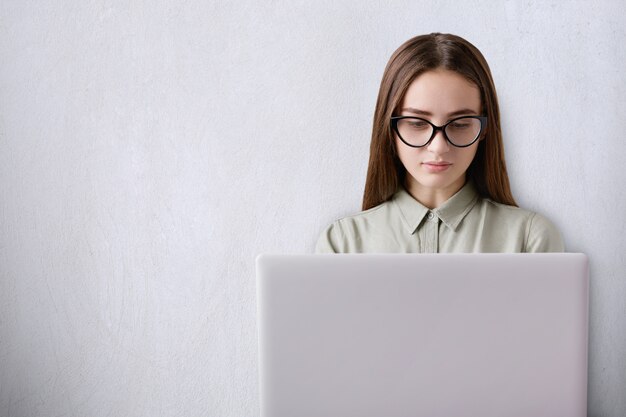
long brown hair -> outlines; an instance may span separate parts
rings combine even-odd
[[[456,72],[479,87],[483,114],[487,116],[488,120],[484,135],[478,146],[476,155],[467,171],[468,177],[473,180],[480,195],[500,203],[517,206],[511,192],[504,156],[499,110],[496,92],[488,64],[479,50],[463,38],[451,34],[434,33],[415,37],[407,41],[394,52],[385,68],[378,96],[374,117],[368,169],[362,207],[364,211],[390,199],[404,181],[407,172],[398,157],[395,145],[395,138],[391,128],[391,117],[395,115],[409,86],[415,78],[427,71],[441,68]]]

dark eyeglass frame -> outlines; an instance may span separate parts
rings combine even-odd
[[[396,116],[391,118],[391,126],[393,130],[398,136],[403,143],[410,147],[419,148],[427,146],[432,142],[438,131],[442,131],[443,135],[447,142],[456,147],[463,148],[473,145],[481,136],[485,128],[488,118],[487,116],[461,116],[453,119],[441,126],[437,126],[426,119],[412,116]],[[402,137],[398,129],[398,122],[403,119],[411,119],[423,121],[429,124],[433,129],[432,135],[426,143],[422,145],[415,145],[407,143]],[[451,141],[447,135],[445,129],[452,123],[460,119],[465,119],[467,118],[479,119],[480,123],[480,129],[475,139],[471,143],[464,145],[458,145]]]

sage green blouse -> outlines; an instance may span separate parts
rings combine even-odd
[[[421,204],[402,188],[388,201],[363,212],[337,220],[322,233],[316,245],[316,253],[450,253],[503,252],[507,253],[528,252],[564,252],[564,245],[560,233],[551,222],[539,214],[515,207],[497,203],[479,196],[472,182],[468,182],[463,188],[438,208],[431,210]]]

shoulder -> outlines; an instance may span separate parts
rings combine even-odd
[[[565,252],[564,244],[561,233],[553,223],[545,217],[538,213],[533,213],[532,217],[530,218],[526,242],[526,252]]]
[[[489,199],[482,199],[482,203],[485,207],[486,211],[490,212],[490,217],[494,217],[503,222],[502,226],[509,228],[519,228],[523,233],[524,237],[523,252],[564,252],[564,244],[561,234],[556,226],[548,219],[539,213],[513,206],[497,203]]]
[[[377,227],[377,225],[383,225],[389,223],[389,212],[391,201],[387,201],[373,208],[340,218],[329,225],[322,233],[318,239],[315,249],[316,253],[339,253],[350,252],[355,242],[360,240],[365,230],[370,230]]]

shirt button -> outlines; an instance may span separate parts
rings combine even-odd
[[[435,215],[431,212],[428,212],[427,219],[429,220],[433,220],[434,216]]]

